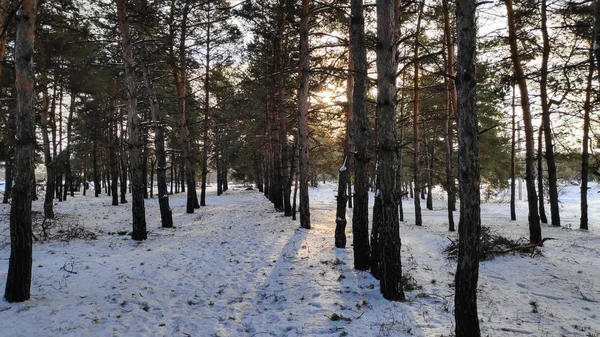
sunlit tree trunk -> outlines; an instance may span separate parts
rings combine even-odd
[[[354,165],[355,173],[355,186],[352,225],[354,256],[354,268],[358,270],[369,270],[371,261],[369,237],[368,208],[368,168],[369,158],[367,145],[368,135],[368,124],[365,105],[366,95],[367,66],[365,36],[363,0],[351,0],[351,26],[352,56],[354,64],[354,80],[352,100],[354,119],[354,123],[351,142],[355,145]]]
[[[300,22],[300,86],[298,92],[298,107],[299,115],[298,122],[299,144],[299,163],[300,185],[299,205],[300,221],[301,228],[311,229],[308,187],[309,187],[309,177],[310,173],[309,160],[308,116],[309,104],[308,100],[309,90],[309,78],[310,74],[309,61],[309,47],[308,42],[309,30],[308,26],[309,16],[309,6],[310,0],[302,0],[302,12]]]
[[[515,72],[516,80],[520,90],[521,96],[521,105],[523,113],[523,121],[525,129],[526,159],[526,184],[529,214],[528,218],[530,234],[530,242],[535,243],[540,242],[542,238],[539,215],[537,206],[538,200],[535,185],[535,155],[534,132],[532,124],[530,108],[529,95],[525,75],[522,67],[519,52],[517,47],[516,26],[513,13],[513,5],[512,0],[506,0],[509,37],[509,41],[511,52],[511,57]]]
[[[34,72],[33,65],[35,28],[37,5],[37,0],[22,0],[19,12],[16,16],[17,33],[15,44],[15,70],[17,98],[16,126],[15,137],[15,165],[16,171],[10,215],[10,235],[11,249],[4,297],[9,302],[20,302],[30,299],[30,294],[32,271],[32,224],[31,209],[33,193],[32,184],[34,180],[35,124],[34,95]]]
[[[457,40],[458,50],[456,84],[457,88],[458,142],[459,155],[458,170],[460,194],[459,247],[457,270],[455,277],[455,306],[454,315],[456,324],[454,333],[458,337],[480,337],[479,321],[477,311],[477,289],[479,265],[479,258],[478,254],[480,243],[481,222],[480,213],[480,173],[478,151],[478,130],[476,96],[476,26],[475,16],[476,1],[472,0],[456,1]]]
[[[129,26],[126,17],[125,0],[116,0],[119,27],[121,34],[124,67],[125,69],[125,80],[127,95],[127,111],[128,113],[127,124],[129,151],[129,160],[131,168],[132,211],[133,224],[132,240],[143,240],[147,239],[145,212],[144,195],[144,181],[142,173],[142,149],[140,124],[137,108],[136,86],[133,69],[134,64],[132,47],[133,43],[129,30]]]

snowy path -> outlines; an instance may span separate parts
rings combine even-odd
[[[34,244],[33,300],[19,304],[0,303],[0,336],[355,336],[448,336],[453,328],[453,285],[455,262],[442,257],[442,250],[455,235],[446,232],[446,213],[437,199],[436,211],[424,211],[424,228],[413,226],[410,202],[405,205],[406,222],[401,225],[403,269],[413,277],[421,288],[407,293],[409,302],[394,303],[383,300],[378,289],[378,282],[367,273],[352,270],[351,228],[347,228],[348,246],[346,250],[333,248],[334,186],[326,186],[311,192],[312,230],[299,229],[298,224],[274,211],[270,203],[259,192],[236,188],[218,197],[211,190],[206,206],[192,214],[184,214],[185,196],[176,194],[171,199],[176,229],[161,229],[156,200],[147,200],[148,240],[140,244],[115,233],[129,230],[130,204],[111,207],[109,197],[77,196],[57,205],[57,214],[71,214],[88,228],[99,234],[98,240]],[[479,305],[483,334],[493,336],[598,336],[600,332],[600,296],[598,284],[600,272],[600,240],[595,229],[589,232],[543,226],[544,235],[559,238],[543,248],[544,256],[535,258],[512,255],[481,263]],[[523,236],[527,229],[523,221],[507,224],[504,204],[485,204],[486,224],[508,236]],[[7,243],[8,225],[6,204],[0,206],[0,263],[0,285],[5,283],[9,251]],[[42,209],[40,200],[33,208]]]

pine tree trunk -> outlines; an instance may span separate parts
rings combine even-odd
[[[186,109],[186,95],[187,77],[186,50],[185,41],[187,33],[187,22],[190,9],[190,2],[186,1],[184,5],[181,23],[180,42],[177,52],[175,51],[174,20],[175,3],[174,1],[171,8],[170,45],[171,68],[176,90],[179,122],[179,133],[180,143],[182,147],[182,169],[180,169],[181,187],[181,193],[185,192],[185,184],[187,183],[188,192],[187,190],[186,213],[194,213],[194,209],[201,207],[198,202],[195,183],[194,154],[190,139],[190,135],[187,124]]]
[[[300,184],[299,210],[300,216],[300,224],[302,228],[311,229],[310,217],[309,196],[308,190],[309,184],[309,154],[308,115],[309,105],[308,101],[309,89],[309,47],[308,43],[309,29],[308,21],[309,17],[309,4],[310,0],[302,0],[302,12],[300,22],[300,86],[298,92],[298,107],[299,115],[298,122],[299,144],[299,162]]]
[[[592,85],[594,65],[593,55],[590,53],[589,64],[589,68],[587,78],[586,92],[585,94],[583,130],[582,151],[581,178],[580,197],[580,209],[581,213],[580,220],[580,229],[588,230],[588,205],[587,201],[589,173],[589,144],[590,136],[589,138],[590,124],[590,114],[592,109],[591,105]]]
[[[511,180],[511,195],[510,204],[511,220],[514,221],[516,220],[516,176],[515,178],[516,172],[516,129],[515,120],[516,116],[515,105],[515,88],[513,83],[512,88],[512,112],[511,125],[512,129],[511,138],[511,166],[510,170]]]
[[[454,313],[456,324],[455,331],[456,337],[480,337],[479,319],[477,313],[477,289],[479,265],[479,258],[478,254],[480,243],[481,224],[480,211],[480,173],[478,153],[478,129],[476,99],[476,27],[475,14],[476,4],[475,0],[456,1],[457,38],[458,46],[457,69],[461,69],[456,78],[457,93],[458,137],[459,159],[458,171],[460,189],[459,250],[457,268],[455,279],[455,308]]]
[[[289,174],[288,165],[289,160],[287,138],[287,122],[285,106],[285,72],[284,57],[287,53],[283,37],[284,32],[284,28],[287,22],[288,14],[286,8],[279,8],[278,34],[277,45],[278,50],[275,54],[275,66],[277,70],[276,80],[277,82],[276,102],[279,124],[279,141],[281,152],[280,156],[281,168],[280,174],[281,178],[281,183],[283,208],[285,216],[292,216],[292,209],[290,201],[291,187],[287,178]]]
[[[10,235],[11,249],[4,297],[9,302],[20,302],[30,299],[30,294],[32,271],[32,225],[31,208],[33,195],[32,190],[32,184],[35,180],[34,176],[35,126],[34,94],[33,90],[34,86],[33,51],[37,5],[37,0],[22,0],[19,12],[15,17],[17,28],[15,47],[15,69],[17,100],[15,141],[15,179],[10,216]]]
[[[151,115],[154,128],[154,141],[157,171],[158,199],[161,217],[161,226],[164,228],[173,228],[172,211],[169,204],[169,198],[167,186],[167,178],[166,176],[167,166],[165,146],[164,126],[162,112],[160,108],[154,84],[148,72],[148,66],[146,62],[142,62],[142,72],[144,83],[146,88]],[[142,58],[148,60],[148,52],[144,42],[141,46]],[[143,0],[141,4],[142,6],[142,13],[146,13],[147,7],[147,1]],[[142,25],[138,25],[138,32],[145,37]],[[153,187],[153,181],[151,184],[151,192]],[[154,176],[152,171],[151,177]]]
[[[46,180],[44,204],[44,217],[50,219],[54,219],[53,203],[55,188],[55,177],[54,164],[51,152],[50,151],[50,141],[48,133],[48,123],[49,101],[47,85],[48,85],[48,79],[46,71],[44,70],[41,75],[42,97],[42,108],[40,111],[40,123],[41,127],[40,129],[43,141],[43,146],[44,160],[46,168]]]
[[[542,137],[544,126],[543,121],[539,128],[538,135],[538,141],[537,164],[538,168],[537,172],[538,186],[539,195],[538,198],[540,221],[545,224],[548,222],[545,212],[544,199],[544,192],[543,169],[543,141]]]
[[[347,193],[347,186],[349,178],[349,174],[347,164],[347,157],[346,157],[342,166],[340,167],[339,172],[338,189],[336,198],[337,202],[336,215],[335,244],[336,248],[346,248],[346,238],[345,231],[347,222],[346,217],[346,206],[348,197]]]
[[[363,0],[351,0],[351,25],[352,57],[354,64],[354,80],[352,101],[354,122],[351,142],[355,145],[354,163],[355,175],[354,198],[352,225],[354,256],[354,268],[358,270],[368,270],[371,266],[371,250],[369,241],[368,204],[368,166],[370,158],[368,152],[368,135],[369,129],[365,104],[366,97],[367,63],[366,54]]]
[[[433,143],[433,138],[429,145],[430,149],[428,152],[429,159],[428,160],[428,169],[427,176],[428,182],[427,189],[426,206],[428,210],[433,210],[432,190],[433,184],[433,175],[434,163],[435,147]],[[435,132],[434,134],[434,140],[435,138]]]
[[[93,131],[92,140],[92,162],[93,176],[95,192],[95,197],[98,197],[101,193],[100,174],[99,172],[97,158],[98,158],[97,147],[98,149],[97,131],[95,130]]]
[[[7,20],[9,16],[10,11],[9,7],[11,2],[10,0],[0,0],[0,25],[1,29],[0,40],[0,74],[1,76],[3,64],[5,60],[7,43],[7,38],[9,29],[7,29]]]
[[[207,26],[206,44],[205,65],[204,90],[205,97],[204,98],[204,122],[203,141],[202,166],[201,189],[200,206],[206,206],[206,189],[208,169],[208,162],[209,140],[208,134],[209,130],[210,112],[209,98],[210,90],[210,73],[211,51],[211,24],[209,23]],[[208,20],[210,21],[210,6],[209,4],[207,14]],[[217,185],[220,183],[217,179]]]
[[[526,184],[529,214],[528,218],[530,234],[530,242],[535,243],[540,242],[542,238],[539,215],[537,206],[538,200],[535,185],[535,158],[534,153],[535,149],[534,140],[534,134],[531,117],[529,98],[525,75],[522,67],[519,52],[517,48],[516,27],[513,12],[513,5],[512,0],[506,0],[509,37],[509,41],[511,52],[511,56],[515,72],[516,80],[521,93],[521,105],[523,113],[523,120],[525,129],[526,149]]]
[[[419,90],[419,85],[420,77],[419,72],[420,68],[418,60],[419,54],[421,22],[424,8],[424,0],[421,0],[415,35],[414,53],[413,57],[414,69],[413,86],[414,84],[413,95],[413,124],[414,146],[413,161],[414,197],[415,219],[415,226],[422,226],[422,216],[419,193],[421,193],[420,174],[420,165],[419,161],[420,153],[419,123],[420,113]]]
[[[541,27],[543,40],[542,59],[541,77],[540,82],[540,90],[542,113],[542,117],[544,128],[544,132],[546,152],[546,159],[548,175],[548,182],[551,217],[551,222],[553,226],[560,226],[560,219],[558,199],[557,177],[552,135],[552,129],[550,117],[550,105],[548,99],[547,89],[548,73],[548,63],[550,51],[550,46],[548,34],[546,12],[547,4],[547,0],[541,0]],[[540,194],[543,192],[540,189]]]
[[[133,70],[134,61],[132,48],[133,42],[129,32],[129,28],[126,16],[125,0],[116,0],[118,19],[121,35],[127,97],[127,110],[128,114],[127,123],[127,129],[129,148],[129,159],[131,167],[132,210],[133,227],[132,236],[132,240],[144,240],[147,238],[145,213],[144,194],[144,180],[142,167],[143,163],[142,158],[142,140],[137,107],[136,88]]]
[[[394,0],[377,0],[377,7],[377,87],[378,91],[377,102],[377,123],[378,127],[377,160],[377,175],[378,183],[375,198],[379,200],[381,213],[377,217],[380,234],[379,239],[381,262],[381,268],[380,291],[386,299],[395,301],[404,300],[404,294],[401,282],[402,273],[400,255],[401,245],[399,233],[399,225],[396,184],[397,147],[395,130],[396,126],[396,49],[396,8]]]
[[[452,129],[451,118],[456,115],[456,89],[454,83],[454,42],[452,38],[452,31],[450,25],[450,9],[448,4],[448,0],[442,0],[444,15],[444,33],[446,52],[445,63],[446,73],[449,78],[446,78],[446,111],[444,124],[445,150],[445,168],[447,191],[447,200],[449,231],[455,231],[453,211],[455,210],[455,182],[453,162]]]
[[[118,170],[117,155],[116,155],[118,143],[116,128],[117,128],[115,113],[116,111],[116,79],[113,79],[111,84],[110,95],[111,95],[109,113],[109,131],[108,139],[109,162],[112,181],[111,187],[112,205],[117,206],[119,205],[118,186]]]

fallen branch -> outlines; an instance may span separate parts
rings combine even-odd
[[[505,254],[514,251],[519,251],[532,249],[536,247],[542,247],[544,246],[544,242],[550,240],[556,240],[556,238],[543,238],[542,240],[536,243],[534,243],[512,247],[508,249],[499,251],[495,251],[492,253]]]

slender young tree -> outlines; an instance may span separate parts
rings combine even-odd
[[[112,181],[111,187],[112,205],[117,206],[119,205],[118,190],[118,170],[117,155],[118,139],[116,129],[117,129],[116,116],[116,99],[117,101],[116,92],[117,83],[116,78],[112,80],[110,91],[110,103],[108,121],[109,125],[108,134],[108,140],[109,162]]]
[[[298,122],[299,144],[299,164],[300,186],[299,206],[300,220],[300,224],[302,228],[311,229],[308,187],[309,187],[309,148],[308,125],[308,119],[309,107],[308,103],[309,85],[309,75],[310,71],[309,62],[309,47],[308,43],[309,27],[308,23],[309,19],[309,8],[310,0],[302,0],[302,10],[300,22],[300,69],[299,73],[300,79],[300,86],[298,92],[298,107],[299,115]]]
[[[515,71],[516,81],[519,87],[521,96],[520,98],[523,115],[523,123],[525,128],[526,162],[526,184],[529,214],[528,218],[531,243],[536,243],[542,240],[540,221],[538,210],[538,200],[535,185],[535,155],[534,132],[532,124],[528,89],[524,72],[521,63],[521,59],[517,45],[516,28],[512,0],[505,0],[507,11],[508,29],[512,63]]]
[[[548,174],[548,191],[550,204],[551,222],[553,226],[560,226],[560,219],[558,199],[558,192],[556,167],[552,135],[552,128],[550,116],[550,105],[547,92],[548,74],[548,66],[550,51],[550,44],[547,23],[547,0],[541,0],[541,29],[543,41],[541,74],[540,83],[540,94],[542,113],[542,121],[544,136],[546,161]],[[539,190],[541,203],[543,203],[542,190]]]
[[[446,55],[445,60],[445,65],[447,78],[445,79],[446,89],[446,110],[444,126],[445,148],[445,167],[448,203],[448,213],[449,231],[455,231],[453,211],[455,210],[455,180],[452,153],[452,131],[451,120],[456,114],[456,90],[454,82],[454,44],[450,21],[450,10],[448,0],[442,0],[444,15],[444,35]]]
[[[481,225],[480,210],[480,174],[478,150],[478,126],[476,96],[476,23],[475,19],[476,1],[472,0],[456,1],[457,41],[458,49],[456,82],[458,103],[458,141],[459,155],[458,172],[460,188],[459,252],[458,256],[457,271],[455,277],[455,308],[454,312],[456,324],[455,333],[457,337],[476,337],[480,336],[479,322],[477,312],[477,290],[479,263],[478,253],[480,244]]]
[[[594,65],[593,54],[590,52],[589,61],[589,67],[587,76],[586,91],[585,95],[583,128],[582,151],[581,178],[580,195],[580,210],[581,214],[580,219],[580,228],[587,230],[588,228],[588,205],[587,201],[588,191],[589,169],[589,144],[590,120],[591,106],[592,84]]]
[[[368,124],[365,105],[366,95],[367,66],[365,36],[363,0],[351,0],[351,26],[352,56],[354,64],[354,79],[352,100],[354,119],[353,131],[351,135],[354,148],[355,187],[352,224],[354,255],[354,268],[358,270],[368,270],[371,264],[368,215],[368,168],[369,158],[367,146],[368,134]]]
[[[51,152],[51,146],[48,132],[49,124],[49,105],[48,82],[47,69],[44,69],[41,76],[42,98],[42,108],[40,111],[40,130],[42,135],[43,143],[44,162],[46,167],[46,182],[44,204],[44,217],[50,219],[54,219],[54,213],[53,204],[55,189],[55,164]],[[40,62],[43,64],[46,62]]]
[[[185,41],[188,33],[188,17],[190,14],[191,1],[184,0],[181,16],[179,39],[179,45],[176,45],[176,32],[175,13],[180,5],[176,1],[172,1],[170,11],[169,42],[169,58],[177,96],[177,102],[179,129],[179,139],[182,149],[182,164],[185,169],[180,171],[180,176],[187,184],[187,192],[186,213],[194,213],[194,210],[200,207],[197,197],[195,175],[195,158],[187,122],[187,101],[188,69],[186,47]],[[183,182],[181,185],[181,192],[186,191]]]
[[[33,195],[34,167],[35,136],[34,83],[33,57],[37,4],[37,0],[22,0],[20,8],[16,15],[17,34],[15,44],[15,67],[17,98],[16,129],[15,136],[15,172],[12,203],[10,214],[10,225],[11,247],[5,292],[5,299],[9,302],[20,302],[30,299],[30,294],[32,271],[32,225],[31,208]]]
[[[419,126],[420,112],[419,89],[420,68],[418,59],[419,55],[421,22],[424,8],[424,0],[421,0],[419,7],[419,12],[417,20],[417,25],[415,35],[413,62],[414,71],[413,82],[413,127],[414,143],[413,162],[414,196],[415,222],[416,226],[422,226],[422,217],[420,200],[419,195],[421,191],[420,176],[420,151]]]
[[[543,121],[538,131],[538,141],[537,164],[537,171],[538,189],[539,193],[538,197],[538,207],[540,218],[541,223],[547,224],[548,222],[545,211],[544,198],[544,191],[543,168],[543,132],[544,126]]]
[[[516,220],[516,181],[516,131],[516,125],[515,121],[516,117],[515,94],[515,88],[514,83],[511,85],[512,89],[512,104],[511,131],[511,166],[510,170],[511,180],[511,193],[510,206],[511,220],[514,221]]]
[[[137,107],[136,87],[133,66],[134,64],[132,47],[133,43],[129,30],[129,26],[126,16],[126,7],[125,0],[116,0],[118,20],[121,37],[125,75],[125,80],[127,95],[127,110],[128,114],[127,123],[127,128],[131,174],[132,206],[133,229],[132,234],[132,240],[147,240],[144,196],[144,185],[142,171],[142,147],[143,147]]]
[[[401,245],[399,233],[399,227],[398,198],[396,190],[396,178],[397,150],[395,130],[396,98],[396,8],[394,0],[377,0],[377,84],[378,95],[377,100],[377,124],[378,128],[377,159],[377,184],[376,197],[381,205],[377,220],[381,235],[378,239],[380,245],[381,267],[380,291],[386,299],[395,301],[404,300],[404,294],[401,282],[402,274],[400,256]]]

